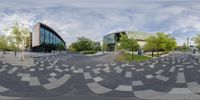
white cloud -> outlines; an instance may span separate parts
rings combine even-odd
[[[51,27],[61,35],[68,44],[76,40],[76,38],[81,36],[85,36],[97,41],[102,41],[103,36],[111,32],[125,30],[129,30],[144,31],[152,33],[162,31],[170,33],[174,36],[178,38],[185,38],[184,34],[188,32],[194,31],[194,33],[186,35],[189,36],[194,36],[195,32],[196,32],[200,31],[200,15],[199,7],[197,2],[191,2],[180,0],[176,1],[170,0],[165,0],[162,2],[158,0],[125,0],[117,0],[113,1],[107,0],[85,0],[84,2],[81,0],[76,1],[72,0],[47,0],[37,0],[33,1],[19,0],[14,2],[13,0],[8,0],[6,1],[2,1],[0,5],[0,32],[6,27],[7,27],[12,23],[16,21],[26,24],[30,28],[38,21],[45,23]],[[182,43],[181,39],[178,39],[178,42]]]

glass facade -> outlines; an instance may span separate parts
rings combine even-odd
[[[56,46],[60,44],[60,43],[65,44],[61,39],[52,32],[46,29],[41,27],[40,30],[40,44],[43,44]]]
[[[45,34],[43,33],[45,33],[43,28],[40,28],[40,44],[43,44],[45,39]]]
[[[115,43],[116,41],[115,34],[111,34],[103,37],[105,38],[103,39],[104,41],[104,43],[110,44],[111,43]]]

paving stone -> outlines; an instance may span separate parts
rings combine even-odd
[[[104,68],[103,71],[107,72],[107,73],[111,72],[109,68]]]
[[[142,81],[132,81],[132,85],[135,86],[139,86],[144,85]]]
[[[62,71],[63,73],[63,70],[58,68],[55,68],[54,70],[61,73]]]
[[[45,68],[50,69],[54,67],[55,66],[49,66]]]
[[[129,72],[129,71],[125,73],[125,77],[127,78],[131,78],[132,76],[132,72]]]
[[[7,69],[4,68],[0,69],[0,72],[2,72],[6,70]]]
[[[156,74],[160,74],[165,71],[161,69],[155,72]]]
[[[114,90],[121,91],[130,91],[128,92],[132,91],[132,86],[130,85],[120,85]]]
[[[13,68],[7,72],[9,73],[7,74],[12,74],[19,68],[15,67]]]
[[[58,81],[56,80],[59,80],[54,77],[51,77],[47,79],[49,82]]]
[[[183,67],[183,65],[175,65],[178,67]]]
[[[166,67],[166,65],[161,65],[164,67]]]
[[[105,87],[95,82],[91,83],[88,83],[87,85],[91,91],[92,91],[97,94],[102,94],[107,93],[112,91],[112,89],[108,88]]]
[[[71,66],[70,70],[75,70],[75,66]]]
[[[63,70],[68,71],[70,70],[67,68]]]
[[[147,100],[151,99],[149,100],[160,100],[160,98],[159,97],[163,95],[165,95],[165,93],[156,91],[154,90],[142,90],[140,91],[134,91],[134,95],[138,98]],[[170,100],[168,99],[161,99],[164,100]]]
[[[151,68],[155,68],[153,64],[148,66]]]
[[[195,66],[187,66],[187,68],[193,68]]]
[[[2,68],[4,68],[8,67],[8,65],[3,65]]]
[[[9,89],[2,86],[0,86],[0,93],[3,92],[10,90]]]
[[[174,66],[170,68],[169,72],[174,72],[175,70],[175,66]]]
[[[150,74],[144,76],[148,79],[150,79],[154,77]]]
[[[100,74],[99,69],[92,69],[95,74],[99,74],[99,72]]]
[[[34,71],[36,70],[32,68],[31,70],[30,68],[30,71]]]
[[[165,82],[169,80],[169,78],[165,76],[159,75],[155,76],[155,77],[160,80],[165,81]]]
[[[18,73],[17,76],[28,77],[30,77],[30,74],[28,73]]]
[[[140,63],[141,67],[142,66],[146,63]]]
[[[105,68],[106,67],[110,66],[108,64],[104,64]]]
[[[184,73],[183,72],[179,72],[177,78],[176,83],[186,83]]]
[[[69,80],[69,78],[72,76],[68,74],[65,74],[65,75],[61,77],[61,78],[56,81],[54,81],[50,83],[44,84],[43,87],[47,89],[48,90],[49,90],[59,87]]]
[[[55,77],[57,74],[53,72],[53,73],[48,74],[53,77]]]
[[[114,66],[118,63],[112,63],[109,65]]]
[[[183,68],[179,68],[179,71],[183,71],[184,69]]]
[[[77,70],[73,70],[73,73],[79,73],[79,71]]]
[[[90,73],[89,72],[85,72],[84,74],[84,78],[87,79],[92,79],[92,77]]]
[[[64,64],[61,66],[65,67],[69,67],[69,65],[64,65]]]
[[[43,67],[45,65],[42,64],[39,66]]]
[[[102,64],[97,64],[99,65],[95,65],[98,67],[102,66]]]
[[[92,68],[90,66],[86,66],[87,69]]]
[[[117,70],[121,68],[120,67],[118,66],[113,69]]]
[[[36,86],[41,85],[39,80],[38,77],[30,77],[30,80],[29,85],[32,86]]]
[[[143,71],[144,71],[144,68],[139,68],[141,69],[136,69],[136,72]]]
[[[30,81],[30,76],[23,76],[21,80],[22,81]]]
[[[98,82],[104,80],[100,77],[96,77],[92,79],[94,79],[94,81]]]
[[[187,85],[190,90],[195,93],[200,93],[200,85],[196,82],[188,82]]]
[[[115,72],[120,73],[124,70],[120,69],[119,69]]]
[[[78,69],[79,73],[83,73],[84,72],[83,68],[80,68]]]
[[[45,69],[43,68],[39,68],[40,71]]]

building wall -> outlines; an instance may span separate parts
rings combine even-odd
[[[39,34],[40,24],[38,23],[33,27],[32,40],[32,47],[39,46],[40,44],[39,40],[40,38]]]
[[[65,42],[63,40],[54,30],[47,26],[41,23],[37,23],[34,27],[33,29],[32,40],[33,38],[32,43],[32,49],[33,51],[37,51],[40,52],[38,51],[51,52],[53,50],[57,50],[61,44],[65,47]]]
[[[126,31],[122,31],[120,32],[112,33],[105,36],[103,38],[104,42],[103,40],[104,44],[105,44],[107,45],[105,50],[110,51],[117,50],[117,44],[120,44],[118,43],[119,41],[120,40],[116,38],[120,38],[120,34],[124,34],[128,36],[128,38],[132,38],[136,39],[141,48],[143,48],[146,42],[143,40],[146,38],[149,36],[150,36],[150,34],[143,32]],[[114,45],[116,46],[113,46]]]

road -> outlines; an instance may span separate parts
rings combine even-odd
[[[75,54],[56,55],[45,57],[34,58],[35,66],[29,68],[20,66],[14,66],[4,62],[0,62],[0,100],[6,99],[33,100],[123,100],[141,100],[145,99],[158,100],[173,100],[177,99],[198,100],[200,99],[200,59],[193,56],[189,54],[181,53],[173,53],[168,56],[154,59],[148,61],[137,63],[138,62],[124,63],[115,61],[114,59],[117,54],[115,53],[111,53],[102,55],[94,56],[86,56]]]

